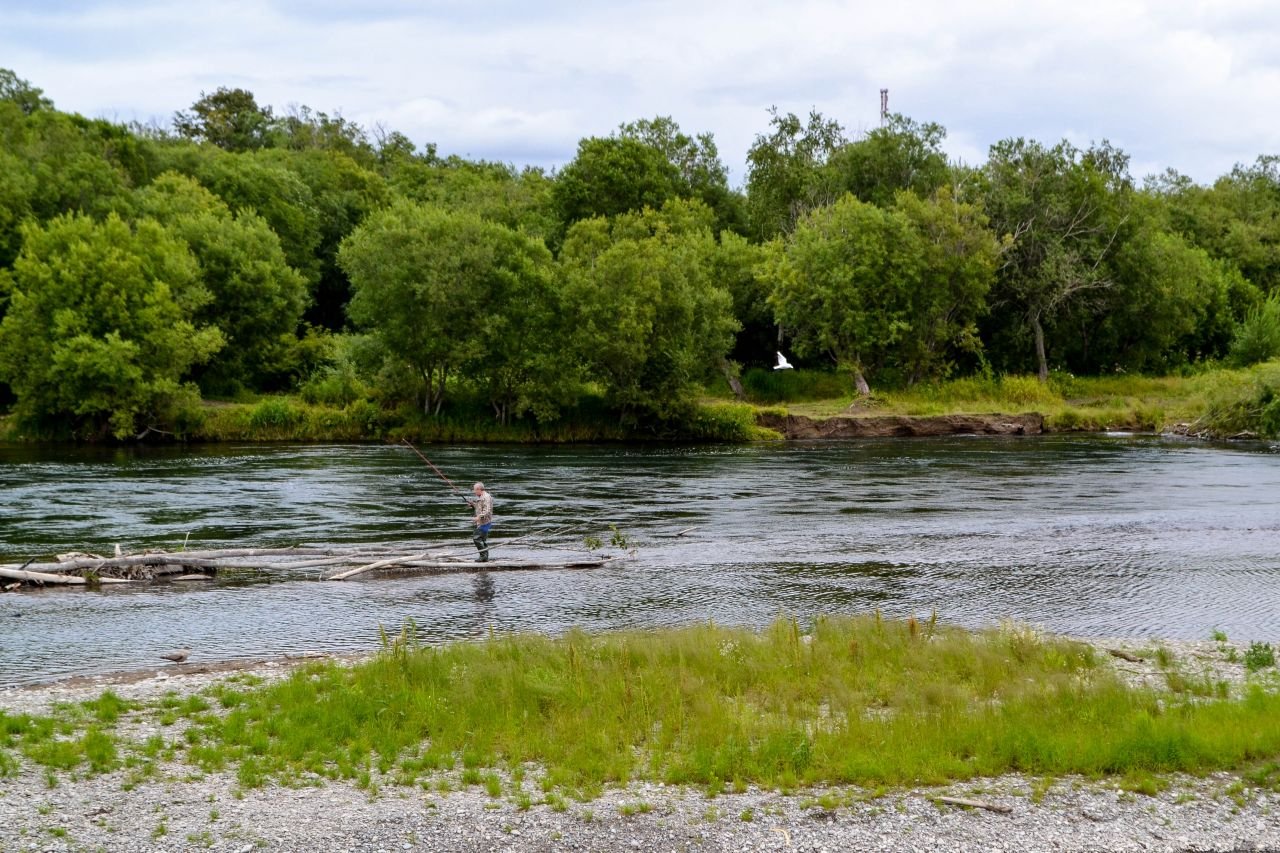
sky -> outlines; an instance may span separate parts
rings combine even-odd
[[[769,108],[801,115],[817,110],[855,140],[880,122],[880,89],[888,89],[889,111],[946,128],[945,151],[956,161],[980,166],[990,145],[1013,136],[1083,147],[1105,139],[1129,154],[1135,179],[1173,169],[1203,184],[1264,154],[1280,154],[1280,4],[1270,0],[895,0],[868,2],[729,0],[417,0],[205,0],[201,3],[110,0],[0,0],[0,64],[37,87],[61,110],[119,121],[168,126],[174,114],[221,87],[246,89],[278,114],[302,106],[408,137],[421,147],[434,142],[439,153],[554,169],[572,159],[581,138],[610,135],[623,122],[669,115],[689,134],[712,133],[735,186],[746,180],[746,153],[757,136],[769,133]]]

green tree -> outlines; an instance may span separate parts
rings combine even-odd
[[[112,211],[126,213],[130,188],[149,178],[152,166],[147,145],[120,126],[44,108],[27,115],[14,103],[0,100],[0,151],[16,158],[34,182],[28,197],[29,214],[42,222],[66,212],[81,211],[101,217]]]
[[[621,124],[616,136],[625,139],[634,139],[659,151],[676,170],[679,185],[677,194],[681,197],[699,199],[716,214],[714,230],[718,233],[725,230],[741,232],[746,228],[744,198],[729,187],[727,169],[721,161],[713,135],[705,132],[692,137],[682,132],[678,124],[668,115]]]
[[[1231,342],[1230,353],[1230,361],[1239,366],[1247,366],[1269,360],[1280,358],[1280,294],[1273,294],[1251,311],[1239,325]]]
[[[775,284],[770,299],[780,323],[789,332],[799,355],[828,354],[838,369],[850,372],[859,395],[871,393],[866,374],[883,365],[891,349],[912,332],[912,294],[922,286],[924,270],[922,240],[904,213],[884,210],[847,194],[833,205],[817,208],[804,215],[775,257],[769,274]]]
[[[746,238],[730,232],[720,232],[720,246],[711,259],[711,277],[714,282],[727,289],[732,298],[733,314],[741,326],[730,356],[739,364],[772,364],[778,341],[778,332],[772,309],[768,301],[770,284],[759,271],[767,256],[766,250],[759,244],[752,243]]]
[[[350,121],[339,115],[331,116],[321,111],[315,111],[305,106],[291,107],[287,113],[274,122],[271,137],[272,146],[295,151],[325,151],[344,155],[364,168],[373,168],[378,164],[377,154],[364,129],[357,123]]]
[[[747,211],[751,237],[766,241],[777,235],[789,233],[808,210],[833,203],[841,195],[831,183],[831,174],[825,167],[832,154],[846,142],[839,124],[812,110],[806,123],[791,112],[782,116],[775,107],[770,109],[772,131],[767,135],[758,135],[748,152]]]
[[[21,244],[19,225],[33,213],[31,201],[37,190],[37,182],[25,161],[4,151],[0,151],[0,269],[10,267],[17,255]],[[3,317],[3,305],[0,303],[0,317]]]
[[[1256,298],[1257,289],[1245,281],[1231,264],[1216,259],[1169,229],[1160,197],[1137,193],[1128,204],[1128,219],[1107,262],[1113,286],[1089,294],[1090,298],[1077,300],[1056,323],[1054,332],[1063,360],[1073,371],[1091,373],[1118,371],[1167,372],[1196,360],[1224,356],[1234,329],[1234,302]]]
[[[260,388],[280,372],[295,337],[307,295],[304,280],[286,262],[278,238],[263,218],[248,210],[234,215],[224,202],[190,178],[168,172],[138,194],[138,214],[157,220],[186,243],[198,263],[202,282],[212,298],[192,315],[195,323],[218,327],[227,345],[198,373],[201,384],[207,392],[227,394],[242,386]]]
[[[33,86],[27,81],[18,77],[12,70],[5,68],[0,68],[0,101],[7,101],[13,103],[25,114],[29,115],[39,110],[52,110],[54,105],[51,100],[45,97],[42,90]]]
[[[553,182],[541,169],[530,167],[521,170],[509,165],[484,161],[471,161],[455,156],[444,158],[417,158],[400,160],[390,171],[389,183],[393,191],[416,202],[475,213],[487,219],[547,241],[556,234],[560,224],[552,196]]]
[[[106,436],[127,437],[145,426],[169,423],[173,407],[195,393],[181,384],[190,369],[206,360],[223,345],[219,330],[194,323],[192,317],[209,299],[196,264],[185,245],[152,220],[142,220],[134,229],[112,213],[101,224],[77,213],[57,218],[44,227],[28,223],[23,229],[24,245],[9,282],[10,308],[0,325],[0,380],[9,383],[18,399],[14,411],[20,420],[46,432],[67,428],[75,435],[91,438]]]
[[[602,384],[609,404],[626,420],[660,428],[687,415],[699,385],[722,366],[738,325],[732,315],[732,297],[712,276],[712,258],[719,249],[709,226],[713,214],[702,203],[673,200],[661,211],[647,210],[608,220],[597,218],[577,222],[569,231],[560,258],[575,354],[587,367],[591,377]]]
[[[352,281],[351,320],[380,340],[387,355],[409,364],[421,382],[423,411],[439,414],[451,376],[465,368],[488,387],[498,418],[507,419],[526,406],[547,417],[554,403],[555,393],[539,394],[536,386],[550,363],[542,348],[562,345],[553,336],[541,333],[540,325],[556,313],[551,298],[550,255],[541,243],[479,216],[401,201],[368,217],[342,244],[338,261]]]
[[[594,137],[581,140],[575,157],[556,176],[552,197],[561,222],[567,226],[579,220],[598,216],[609,217],[648,207],[659,210],[665,201],[680,195],[680,174],[662,150],[633,138],[619,137],[602,138]]]
[[[266,147],[270,142],[274,121],[270,107],[260,107],[252,93],[245,89],[221,87],[211,94],[203,93],[189,110],[175,113],[173,123],[179,136],[198,142],[206,142],[230,152],[241,152]]]
[[[1103,143],[1102,151],[1083,152],[1064,141],[1048,149],[1038,142],[1015,138],[993,145],[983,175],[985,208],[995,232],[1008,237],[993,297],[1011,309],[999,317],[1031,332],[1035,365],[1042,382],[1048,378],[1047,326],[1067,312],[1076,301],[1111,287],[1114,283],[1108,261],[1118,246],[1127,215],[1124,200],[1131,192],[1123,155]]]
[[[342,240],[372,211],[387,206],[392,195],[383,177],[339,150],[309,149],[298,151],[270,150],[253,156],[262,163],[281,167],[299,178],[308,190],[310,219],[317,232],[313,250],[313,273],[310,302],[305,319],[312,324],[332,330],[341,330],[346,320],[346,306],[351,294],[350,282],[337,263],[337,251]]]
[[[1260,156],[1252,166],[1236,165],[1229,174],[1221,177],[1209,187],[1200,186],[1172,171],[1148,182],[1148,188],[1166,202],[1171,227],[1214,256],[1234,264],[1246,278],[1266,293],[1280,292],[1280,156]]]
[[[977,206],[956,201],[946,186],[925,200],[908,191],[899,191],[892,208],[907,218],[918,236],[921,255],[920,284],[908,293],[911,333],[902,338],[899,360],[910,382],[946,376],[952,371],[957,354],[979,355],[982,348],[976,321],[987,309],[986,297],[994,282],[1001,246],[989,227],[987,218]]]
[[[289,168],[276,161],[273,152],[231,154],[212,147],[178,143],[163,147],[158,153],[158,164],[163,171],[174,171],[193,177],[225,202],[233,212],[252,211],[263,217],[279,238],[289,265],[302,274],[311,288],[319,281],[322,265],[318,250],[321,240],[320,216],[311,190],[303,180]]]
[[[890,115],[885,124],[870,131],[861,139],[844,145],[831,153],[824,168],[831,173],[830,183],[842,190],[850,192],[860,199],[884,207],[891,206],[898,191],[910,191],[921,197],[930,196],[950,181],[950,168],[941,146],[946,134],[945,128],[935,123],[918,123],[902,115]]]

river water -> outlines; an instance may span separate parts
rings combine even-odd
[[[722,446],[425,447],[426,454],[463,490],[483,478],[496,498],[495,557],[534,557],[546,552],[500,542],[538,530],[570,549],[592,534],[623,558],[603,568],[387,578],[321,584],[307,575],[235,572],[205,584],[160,583],[95,591],[59,589],[0,593],[0,686],[155,665],[161,652],[182,644],[192,648],[192,662],[375,649],[381,626],[394,632],[409,619],[428,643],[507,631],[564,632],[714,622],[757,627],[778,616],[881,611],[893,617],[937,611],[942,621],[982,627],[1008,618],[1075,635],[1204,639],[1217,629],[1238,640],[1280,640],[1280,452],[1262,445],[1227,447],[1143,435],[900,439]],[[66,552],[255,546],[278,547],[297,544],[426,542],[470,548],[468,507],[407,448],[376,445],[220,446],[176,449],[0,448],[0,564]],[[627,540],[625,550],[609,545],[611,523]]]

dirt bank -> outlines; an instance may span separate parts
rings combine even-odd
[[[881,416],[839,415],[824,419],[816,419],[803,416],[766,413],[758,417],[758,425],[778,431],[787,439],[828,439],[959,435],[1031,435],[1044,433],[1044,416],[1037,413],[1026,413],[1017,415],[999,414],[964,414],[929,416]]]

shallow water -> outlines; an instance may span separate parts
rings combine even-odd
[[[426,641],[475,636],[490,630],[558,633],[576,625],[592,630],[712,621],[756,626],[778,616],[880,610],[891,616],[937,611],[945,621],[978,626],[1009,618],[1076,635],[1205,638],[1218,629],[1239,640],[1276,640],[1280,627],[1280,454],[1265,446],[1229,447],[1142,436],[1045,436],[879,440],[737,446],[427,447],[423,450],[463,490],[482,477],[496,499],[495,556],[530,557],[543,553],[518,544],[500,552],[501,539],[563,526],[556,543],[577,548],[588,533],[609,541],[612,524],[628,538],[635,554],[604,568],[319,582],[306,575],[236,572],[197,586],[170,583],[95,591],[56,589],[0,594],[0,686],[152,665],[166,648],[189,644],[193,661],[376,649],[380,626],[394,630],[411,618]],[[405,447],[364,445],[255,446],[133,450],[0,448],[0,563],[66,552],[188,548],[421,541],[470,548],[468,507]]]

